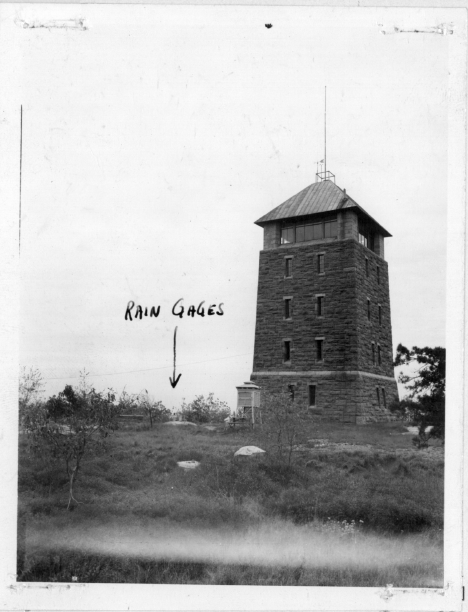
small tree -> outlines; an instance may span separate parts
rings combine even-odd
[[[141,410],[148,416],[151,429],[153,426],[153,422],[164,422],[170,420],[171,416],[171,411],[165,407],[161,401],[152,399],[149,395],[146,389],[136,397],[136,404],[140,410]]]
[[[445,429],[445,390],[446,368],[446,348],[438,347],[433,348],[427,347],[421,348],[415,346],[410,350],[399,343],[397,350],[394,367],[408,366],[410,373],[400,373],[399,382],[405,385],[409,395],[401,401],[392,403],[390,409],[406,420],[410,421],[418,427],[418,435],[413,440],[414,444],[419,448],[427,447],[430,438],[437,438],[444,439]],[[431,427],[430,431],[426,431],[427,427]]]
[[[307,416],[307,409],[294,401],[290,393],[283,392],[278,394],[273,394],[266,392],[262,392],[261,402],[262,418],[262,437],[269,448],[277,457],[281,462],[285,462],[289,466],[292,464],[294,448],[304,440],[304,427]]]
[[[29,410],[33,408],[33,406],[40,402],[40,397],[44,390],[44,386],[43,378],[39,370],[31,367],[28,371],[27,367],[23,367],[20,373],[19,380],[19,408],[20,420],[23,420]]]
[[[83,372],[81,383],[78,388],[66,385],[64,390],[44,403],[27,413],[24,424],[30,439],[32,448],[39,453],[47,453],[57,459],[64,461],[69,482],[69,496],[67,510],[71,507],[72,500],[78,503],[73,494],[73,489],[81,464],[84,454],[96,448],[103,445],[105,439],[117,426],[117,418],[119,410],[115,403],[115,396],[112,390],[105,392],[98,392],[86,383],[86,374]]]
[[[230,410],[227,403],[216,398],[214,398],[214,394],[210,393],[206,398],[202,395],[196,397],[193,401],[188,404],[183,401],[180,411],[183,419],[188,421],[197,423],[218,422],[223,422],[230,414]]]
[[[137,407],[136,396],[127,392],[125,387],[121,393],[118,399],[118,403],[120,414],[133,414]]]

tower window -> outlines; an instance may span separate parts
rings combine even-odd
[[[359,243],[373,251],[375,250],[374,239],[374,233],[371,226],[367,223],[361,220],[358,225],[358,237]]]
[[[295,243],[295,228],[294,224],[289,226],[283,227],[281,230],[281,244]]]
[[[318,254],[317,259],[318,274],[324,274],[325,270],[324,269],[324,259],[325,255],[323,254]]]
[[[325,238],[336,238],[338,235],[338,224],[336,218],[327,218],[320,220],[315,217],[313,219],[309,217],[296,221],[298,222],[286,221],[281,229],[281,244],[299,243],[304,241],[321,240]]]
[[[315,225],[309,224],[304,226],[304,237],[305,241],[310,241],[314,239],[314,229]]]
[[[313,384],[309,385],[309,407],[315,407],[316,405],[316,385],[311,385]]]
[[[291,278],[292,276],[292,257],[286,257],[285,260],[285,277],[287,278]]]
[[[382,388],[382,394],[383,404],[386,409],[386,397],[385,390],[386,389]]]
[[[316,240],[321,239],[324,237],[323,223],[317,223],[310,226],[309,235],[311,234],[312,236],[312,240]]]
[[[378,360],[378,365],[381,365],[381,348],[379,344],[377,348]]]
[[[322,295],[318,295],[317,298],[317,315],[318,317],[322,317],[324,314],[324,297],[326,297]]]
[[[284,318],[287,319],[291,319],[292,317],[292,298],[284,298]]]
[[[376,387],[376,391],[377,401],[378,406],[380,407],[380,396],[379,389],[380,388]]]
[[[380,266],[377,266],[376,270],[377,280],[377,284],[380,284]]]
[[[318,361],[322,361],[323,359],[323,339],[316,339],[316,358]]]
[[[291,360],[291,341],[289,340],[284,340],[283,343],[283,361],[286,362],[290,362]]]
[[[326,238],[337,237],[337,221],[329,221],[324,223],[324,237]]]
[[[367,299],[367,317],[369,321],[371,317],[371,304],[370,299]]]
[[[367,257],[365,259],[365,265],[366,277],[370,276],[369,275],[369,261]]]
[[[378,315],[379,325],[383,324],[382,323],[382,309],[380,304],[378,307]]]
[[[372,362],[375,366],[375,344],[376,343],[372,342]]]
[[[296,242],[303,242],[305,239],[305,225],[303,224],[297,224],[296,227]]]
[[[290,397],[291,401],[293,401],[294,403],[295,397],[295,384],[289,384],[288,386],[288,390]]]

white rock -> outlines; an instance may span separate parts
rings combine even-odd
[[[189,426],[196,427],[198,426],[194,423],[187,421],[168,421],[164,423],[163,424],[163,425],[170,426]]]
[[[249,456],[261,453],[267,452],[263,450],[258,447],[254,446],[246,446],[241,448],[234,453],[234,456]]]
[[[200,462],[194,460],[190,460],[188,461],[183,461],[177,462],[178,466],[184,469],[194,469],[200,465]]]
[[[419,428],[416,426],[407,426],[407,429],[409,433],[414,434],[418,434]],[[426,433],[430,432],[432,430],[433,426],[427,426],[425,430]]]

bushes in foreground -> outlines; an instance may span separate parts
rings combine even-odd
[[[206,525],[220,517],[227,524],[236,525],[253,520],[245,510],[245,503],[254,503],[263,517],[280,517],[302,525],[314,520],[363,521],[365,529],[396,533],[421,531],[427,527],[443,528],[443,465],[441,461],[425,461],[423,456],[400,458],[391,453],[321,451],[303,454],[290,466],[270,457],[234,457],[232,450],[213,447],[214,439],[202,444],[202,436],[191,433],[164,433],[157,444],[149,444],[154,435],[147,431],[144,445],[133,445],[128,435],[119,434],[116,447],[112,440],[107,455],[89,456],[84,467],[87,477],[79,482],[79,514],[85,516],[89,508],[94,514],[146,516],[153,519],[166,518],[179,523]],[[66,475],[62,476],[53,463],[24,454],[23,446],[19,477],[20,504],[30,516],[53,515],[60,513],[66,498]],[[177,460],[201,460],[201,466],[186,473],[177,466]],[[120,499],[126,501],[122,509]]]
[[[216,398],[214,398],[214,394],[210,393],[207,397],[200,395],[196,397],[192,402],[188,403],[183,401],[181,406],[180,413],[184,420],[195,423],[222,422],[230,415],[230,409],[227,403]]]
[[[364,457],[350,453],[332,453],[322,452],[315,461],[289,466],[268,458],[236,459],[206,463],[198,473],[193,476],[192,486],[196,485],[201,493],[219,494],[243,501],[248,498],[256,499],[266,515],[277,516],[302,524],[317,520],[328,520],[361,522],[365,528],[389,533],[418,532],[429,527],[443,529],[443,473],[440,465],[427,466],[422,460],[405,462],[390,455],[378,453]]]
[[[237,433],[242,439],[235,440],[221,432],[207,432],[202,428],[162,428],[117,432],[109,441],[108,451],[89,455],[83,467],[87,477],[78,481],[80,505],[71,513],[64,512],[63,500],[67,498],[66,475],[59,477],[51,460],[28,455],[25,440],[20,443],[19,484],[20,519],[18,528],[19,580],[72,581],[74,575],[79,582],[135,582],[184,584],[243,584],[369,586],[390,583],[403,586],[438,586],[436,581],[441,574],[439,554],[443,523],[443,460],[414,453],[405,456],[392,452],[325,448],[295,453],[295,459],[290,466],[276,454],[251,457],[234,457],[234,451],[240,446],[259,443],[255,432]],[[305,534],[318,528],[359,529],[358,539],[384,536],[385,541],[404,542],[407,537],[415,540],[433,538],[437,551],[430,562],[423,556],[418,557],[418,565],[405,566],[405,560],[390,571],[349,567],[346,571],[332,567],[321,568],[244,566],[240,563],[179,562],[171,560],[117,557],[112,547],[103,556],[92,550],[59,550],[61,542],[37,551],[27,540],[48,530],[53,534],[68,533],[67,543],[74,528],[80,547],[91,526],[100,525],[106,528],[113,524],[142,525],[156,528],[208,533],[231,531],[235,542],[247,532],[258,534],[264,525],[276,525],[285,542],[289,541],[284,525]],[[175,462],[190,459],[201,460],[201,465],[195,470],[183,471]]]

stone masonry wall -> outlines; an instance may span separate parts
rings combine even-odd
[[[392,420],[392,416],[386,408],[398,395],[396,380],[368,377],[358,373],[331,373],[327,376],[305,375],[304,376],[280,375],[272,376],[252,375],[252,379],[261,389],[261,393],[265,391],[272,393],[289,392],[291,384],[294,389],[294,400],[298,405],[309,406],[309,385],[316,385],[316,405],[309,408],[310,414],[331,420],[361,424],[369,422],[379,422]],[[381,390],[385,389],[385,397]],[[376,395],[379,388],[379,396]]]
[[[389,290],[388,264],[377,255],[359,243],[355,243],[354,254],[356,268],[355,273],[356,285],[357,309],[358,369],[377,374],[394,377],[392,337]],[[375,365],[372,358],[372,342],[374,342],[375,349]],[[381,366],[378,362],[378,348],[379,344],[381,349]],[[370,303],[370,319],[368,319],[368,299]],[[379,304],[381,308],[381,322],[379,322]],[[377,266],[380,270],[377,276]]]
[[[398,400],[398,390],[396,381],[393,377],[391,380],[374,379],[363,375],[360,381],[356,382],[356,403],[357,407],[356,416],[356,423],[360,424],[370,422],[387,421],[393,419],[387,408],[394,400]],[[379,396],[377,396],[377,387],[379,390]],[[383,394],[382,389],[384,390],[385,394]]]
[[[351,239],[358,240],[358,221],[356,212],[351,210],[344,210],[338,214],[340,228],[340,232],[339,237],[342,239]]]
[[[299,248],[285,246],[260,253],[260,265],[258,289],[254,360],[254,371],[273,371],[288,370],[295,371],[349,369],[358,370],[358,345],[356,321],[356,292],[354,254],[355,241],[350,240],[304,245]],[[283,341],[288,339],[292,342],[291,361],[288,365],[283,359]],[[292,316],[288,321],[284,317],[284,297],[292,297]],[[292,278],[285,278],[285,256],[292,256]],[[323,360],[318,360],[316,356],[316,338],[323,338]],[[317,295],[324,296],[324,311],[321,317],[317,313]],[[318,272],[318,254],[324,254],[324,274]]]
[[[385,387],[387,405],[398,392],[392,364],[392,343],[387,262],[353,239],[336,240],[288,245],[261,251],[260,260],[253,374],[251,378],[263,388],[275,390],[295,383],[300,401],[308,401],[308,385],[317,382],[317,410],[327,417],[362,422],[388,419],[388,414],[381,399],[381,407],[377,406],[376,386]],[[291,340],[291,362],[283,362],[283,340]],[[323,338],[323,360],[316,359],[316,338]],[[285,257],[292,257],[292,278],[285,278]],[[285,319],[284,298],[291,298],[291,319]],[[321,317],[317,311],[317,295],[324,298],[324,311]],[[324,273],[318,273],[318,254],[324,254]],[[367,314],[367,299],[370,299],[370,321]],[[375,347],[375,365],[372,360],[372,341]],[[378,345],[381,349],[381,364],[378,363]],[[381,308],[381,324],[378,317],[378,304]],[[376,282],[378,265],[380,283]],[[361,376],[358,372],[365,372],[371,376]],[[274,374],[262,376],[263,372]]]

